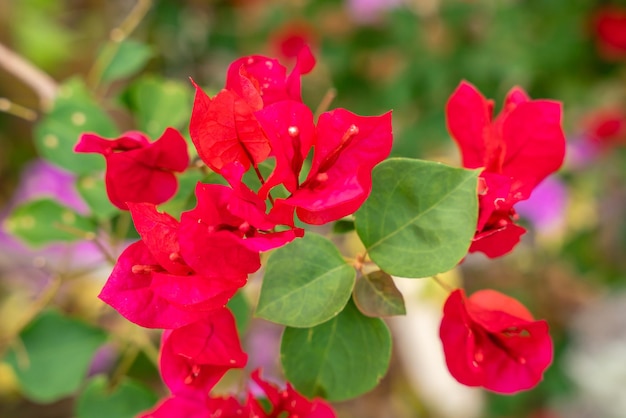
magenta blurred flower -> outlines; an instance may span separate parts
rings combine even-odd
[[[517,213],[531,222],[535,229],[545,233],[558,229],[564,223],[564,215],[567,203],[567,192],[566,187],[562,181],[554,177],[548,177],[534,189],[529,199],[519,202],[516,206]]]
[[[355,21],[362,23],[372,23],[377,21],[384,12],[397,8],[403,5],[406,1],[402,0],[347,0],[347,6],[350,14]]]
[[[72,174],[62,170],[42,160],[35,160],[24,168],[20,181],[12,198],[8,204],[0,210],[0,224],[6,219],[15,207],[28,201],[40,198],[50,198],[83,214],[89,212],[86,203],[82,200],[75,187],[75,178]],[[32,265],[32,260],[39,257],[51,266],[62,265],[70,269],[96,265],[104,260],[101,252],[93,243],[85,241],[73,244],[63,243],[55,243],[36,250],[28,247],[20,241],[0,228],[0,250],[13,267],[21,265]]]

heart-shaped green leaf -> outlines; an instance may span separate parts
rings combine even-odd
[[[377,318],[366,317],[358,310],[351,300],[341,313],[327,322],[312,328],[286,328],[281,342],[281,361],[287,379],[303,394],[309,397],[323,397],[332,401],[346,400],[360,395],[374,388],[387,371],[391,353],[391,340],[389,331],[384,322]]]
[[[268,260],[261,290],[261,294],[256,311],[256,316],[281,324],[296,327],[310,327],[326,321],[336,315],[343,309],[351,294],[355,278],[355,270],[345,262],[333,243],[319,235],[309,232],[302,238],[296,240],[272,253]]]
[[[449,270],[458,264],[467,253],[476,229],[478,207],[477,198],[477,171],[449,167],[439,163],[401,158],[386,160],[373,170],[373,187],[370,197],[356,214],[356,229],[372,260],[385,272],[400,277],[427,277]]]
[[[155,393],[137,382],[127,378],[123,380],[113,389],[109,388],[106,376],[99,376],[93,377],[77,399],[76,412],[77,418],[132,418],[137,416],[141,412],[149,409],[156,403],[158,398]]]
[[[34,134],[35,144],[40,155],[47,160],[69,171],[80,174],[84,174],[103,170],[105,165],[102,156],[90,154],[77,153],[73,151],[81,133],[92,132],[104,137],[112,138],[117,136],[118,130],[109,116],[93,101],[82,81],[77,79],[71,79],[60,87],[58,96],[51,111],[45,115],[35,127]]]
[[[16,208],[5,221],[3,225],[8,232],[18,237],[28,244],[34,246],[39,246],[58,241],[69,241],[84,240],[87,234],[96,232],[96,224],[89,219],[77,213],[73,209],[64,206],[49,198],[45,198],[28,202]]]
[[[91,360],[96,350],[105,340],[106,334],[101,330],[74,319],[67,318],[54,311],[46,311],[39,316],[21,332],[20,337],[21,343],[7,353],[6,360],[14,370],[20,385],[26,397],[35,402],[48,403],[72,394],[78,389],[86,375]]]

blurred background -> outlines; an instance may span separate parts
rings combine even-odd
[[[518,84],[533,97],[562,101],[568,147],[566,163],[560,172],[543,183],[518,210],[528,231],[512,254],[493,261],[474,254],[446,277],[472,291],[490,286],[519,299],[538,317],[549,321],[557,355],[543,382],[534,390],[513,396],[502,396],[458,386],[446,373],[436,332],[444,293],[429,281],[397,279],[407,302],[408,317],[390,320],[396,343],[391,369],[378,388],[358,400],[336,404],[339,417],[563,418],[626,418],[626,17],[626,2],[593,0],[172,0],[0,0],[0,222],[17,203],[44,194],[61,200],[80,212],[85,205],[74,189],[74,177],[67,172],[36,159],[42,148],[35,139],[41,118],[68,79],[80,79],[121,131],[143,127],[136,99],[142,85],[173,83],[180,92],[174,104],[183,131],[191,108],[192,92],[189,76],[212,92],[222,88],[229,63],[244,54],[262,54],[280,57],[289,66],[289,44],[305,41],[311,45],[319,63],[303,80],[303,100],[313,109],[335,92],[331,107],[344,107],[358,114],[377,115],[393,109],[394,156],[416,157],[460,166],[459,154],[445,129],[445,102],[461,80],[470,81],[499,107],[508,89]],[[35,303],[51,303],[69,315],[94,323],[102,322],[100,308],[94,301],[107,272],[99,254],[90,244],[48,246],[34,251],[0,232],[0,351],[30,319],[27,314]],[[6,363],[0,361],[0,417],[74,417],[72,395],[44,405],[23,394]],[[51,270],[92,271],[95,265],[105,273],[83,275],[46,299]],[[115,75],[102,69],[109,49],[119,36],[133,43],[116,57],[121,63]],[[159,378],[153,366],[140,353],[130,370],[159,390]],[[119,360],[116,346],[108,343],[92,367],[109,368]],[[274,340],[256,336],[248,341],[248,351],[270,351]],[[252,324],[252,331],[270,336],[280,332],[266,324]],[[33,75],[18,65],[23,59],[42,72]],[[266,362],[278,361],[271,354]]]

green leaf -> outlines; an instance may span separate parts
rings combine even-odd
[[[287,379],[303,394],[308,397],[320,396],[332,401],[341,401],[361,395],[375,387],[388,369],[391,352],[391,339],[389,330],[381,319],[364,317],[351,300],[341,313],[326,323],[308,329],[286,328],[281,342],[281,362]]]
[[[235,318],[237,329],[240,335],[244,334],[248,327],[249,323],[251,319],[251,308],[249,303],[244,293],[240,290],[231,298],[227,305],[233,314]]]
[[[356,229],[372,260],[383,270],[392,275],[402,277],[427,277],[450,270],[466,255],[476,228],[478,207],[477,198],[477,171],[449,167],[440,163],[400,158],[386,160],[373,170],[373,187],[370,197],[356,214]]]
[[[88,384],[77,399],[76,412],[77,418],[134,418],[139,413],[153,407],[158,399],[157,395],[152,391],[137,382],[127,378],[112,390],[108,386],[107,377],[100,375],[90,380]]]
[[[120,210],[112,204],[109,199],[106,191],[106,187],[103,177],[94,174],[81,176],[77,180],[77,189],[81,196],[89,206],[93,215],[101,220],[109,219],[117,213]]]
[[[114,123],[104,111],[91,98],[82,80],[72,79],[60,87],[59,94],[51,111],[45,115],[35,127],[34,132],[35,144],[40,155],[50,162],[74,173],[83,174],[104,170],[104,159],[99,155],[91,154],[75,153],[74,148],[81,134],[87,132],[92,132],[104,137],[112,138],[118,136],[118,131]]]
[[[187,83],[153,77],[141,77],[130,88],[128,95],[129,104],[134,111],[139,129],[147,133],[150,138],[157,138],[169,127],[181,129],[189,122],[193,100],[191,85]]]
[[[121,44],[117,45],[117,49],[108,65],[104,70],[102,74],[102,81],[109,82],[118,79],[128,77],[141,70],[147,63],[149,59],[154,55],[151,47],[143,43],[131,40],[124,40]],[[105,49],[102,53],[108,53]]]
[[[194,169],[187,169],[185,172],[178,174],[178,190],[173,198],[161,205],[159,205],[159,210],[164,211],[176,218],[178,218],[183,211],[190,209],[195,203],[195,189],[198,182],[202,180],[205,175],[201,171]]]
[[[399,315],[405,315],[406,311],[403,296],[395,285],[391,276],[383,271],[375,271],[364,276],[357,280],[353,293],[354,302],[362,313],[368,316],[375,317],[379,317]]]
[[[268,260],[255,316],[281,324],[296,327],[310,327],[326,321],[335,316],[342,310],[349,298],[354,284],[355,276],[355,269],[346,263],[333,243],[319,235],[307,231],[303,238],[296,240],[272,253]]]
[[[26,397],[35,402],[48,403],[72,394],[79,388],[86,374],[91,360],[97,348],[102,345],[107,335],[101,330],[74,319],[63,317],[60,313],[53,311],[46,311],[41,314],[22,331],[20,335],[21,344],[17,344],[7,354],[6,360],[14,370],[20,385]]]
[[[355,227],[354,222],[355,221],[351,220],[341,219],[343,220],[336,221],[333,225],[333,232],[337,234],[341,234],[350,232],[354,231]]]
[[[73,241],[85,239],[87,233],[96,233],[96,225],[89,219],[77,213],[72,209],[64,206],[49,198],[45,198],[28,202],[16,208],[5,221],[3,225],[8,232],[18,237],[28,244],[34,246],[39,246],[57,241]]]

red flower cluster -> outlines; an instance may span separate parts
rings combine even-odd
[[[593,21],[593,27],[595,34],[597,46],[600,53],[603,57],[609,60],[617,60],[626,58],[626,8],[614,6],[601,8],[595,15]]]
[[[232,396],[220,397],[199,393],[195,395],[174,395],[164,400],[152,410],[139,417],[142,418],[176,418],[180,417],[195,418],[215,418],[219,417],[230,418],[240,417],[245,418],[279,418],[286,417],[309,418],[335,418],[335,414],[330,406],[325,402],[319,399],[310,401],[300,395],[288,383],[285,389],[281,390],[269,383],[261,379],[259,371],[252,372],[252,379],[265,394],[263,399],[269,404],[269,408],[260,401],[249,391],[244,403]]]
[[[464,168],[483,168],[479,184],[479,216],[476,234],[469,252],[481,251],[489,257],[498,257],[511,251],[518,242],[525,229],[513,223],[517,216],[513,206],[519,201],[527,199],[533,190],[542,180],[561,166],[565,153],[565,140],[561,125],[561,105],[557,102],[546,100],[530,100],[522,89],[514,88],[508,93],[501,113],[493,120],[493,101],[485,99],[475,87],[466,82],[462,82],[448,101],[446,109],[448,130],[461,149]]]
[[[464,290],[456,290],[449,295],[444,307],[444,315],[440,328],[440,334],[449,371],[460,382],[469,386],[481,386],[492,391],[508,394],[532,388],[542,380],[543,374],[552,361],[553,349],[546,321],[535,321],[529,311],[516,300],[493,290],[481,290],[466,298]]]
[[[502,112],[493,120],[493,101],[485,99],[470,83],[462,82],[450,98],[446,109],[448,129],[460,148],[464,167],[483,169],[479,178],[479,209],[477,230],[469,251],[480,251],[493,258],[511,252],[525,230],[513,222],[518,218],[513,207],[517,202],[527,199],[535,187],[545,178],[561,166],[565,152],[565,140],[561,125],[561,107],[559,103],[545,100],[530,100],[523,90],[514,87],[507,95]],[[516,300],[492,290],[481,290],[467,298],[463,290],[454,290],[445,303],[440,335],[449,371],[460,382],[469,386],[481,386],[491,391],[508,394],[532,388],[542,380],[543,374],[552,361],[553,349],[547,323],[543,321],[535,321],[529,311]]]
[[[251,394],[243,405],[234,398],[214,398],[207,394],[228,369],[245,366],[247,357],[241,348],[232,315],[224,306],[247,281],[247,276],[260,268],[260,252],[279,247],[303,235],[303,229],[294,226],[294,213],[309,224],[324,224],[355,212],[368,196],[372,188],[371,170],[390,153],[392,138],[390,113],[377,117],[361,117],[340,108],[324,113],[315,126],[312,113],[300,100],[300,76],[313,68],[315,61],[308,47],[303,47],[297,55],[297,61],[290,74],[276,59],[260,56],[243,57],[229,67],[225,88],[211,99],[197,85],[190,127],[191,137],[200,157],[209,168],[223,176],[228,185],[198,183],[195,190],[196,207],[181,214],[180,220],[158,211],[155,205],[164,202],[174,194],[177,184],[173,171],[182,171],[189,165],[185,141],[176,131],[170,129],[153,145],[139,134],[131,132],[112,142],[89,134],[81,136],[76,152],[101,152],[107,159],[106,183],[110,198],[118,207],[129,210],[141,240],[129,246],[121,255],[99,297],[129,320],[144,327],[164,329],[160,364],[162,377],[173,394],[146,417],[213,417],[222,416],[263,417],[294,416],[316,418],[334,418],[333,410],[321,401],[309,402],[288,385],[283,391],[261,380],[257,373],[252,377],[265,393],[272,406],[269,413]],[[245,171],[253,167],[263,186],[254,192],[242,181]],[[266,180],[257,166],[269,158],[274,158],[274,170]],[[272,188],[283,185],[290,195],[276,200],[271,196]],[[314,153],[309,174],[301,176],[305,160],[312,149]]]

